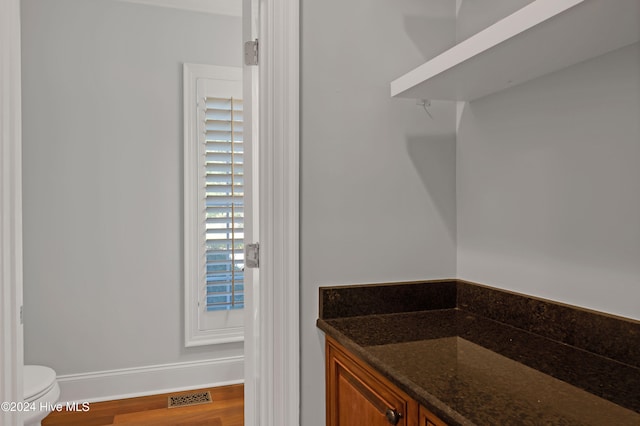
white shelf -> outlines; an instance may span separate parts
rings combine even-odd
[[[405,98],[470,101],[558,70],[636,42],[640,40],[640,0],[536,0],[523,8],[391,82],[391,96]]]

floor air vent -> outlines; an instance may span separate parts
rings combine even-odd
[[[198,392],[168,397],[168,408],[172,408],[189,406],[202,404],[213,403],[209,390],[205,392]]]

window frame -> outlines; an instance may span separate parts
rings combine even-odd
[[[202,227],[201,190],[201,174],[199,156],[203,155],[201,149],[198,129],[199,111],[197,89],[198,79],[218,80],[222,83],[237,82],[242,88],[242,67],[232,67],[184,63],[183,67],[184,143],[184,275],[185,319],[185,346],[187,347],[244,341],[243,309],[208,311],[199,307],[200,292],[205,284],[204,263],[205,254],[204,231]]]

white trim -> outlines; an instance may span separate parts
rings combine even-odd
[[[63,403],[70,402],[94,402],[127,398],[224,385],[242,383],[244,364],[242,356],[228,358],[139,367],[59,376],[57,378],[61,391],[59,400]]]
[[[22,219],[21,134],[21,101],[20,0],[0,0],[0,94],[0,173],[0,362],[0,402],[22,401],[23,397],[22,369],[23,365],[23,328],[20,322],[20,308],[22,304]],[[17,412],[0,411],[0,424],[10,426],[22,424]]]
[[[292,426],[300,424],[299,341],[299,89],[299,0],[260,0],[260,76],[259,80],[260,100],[260,241],[261,245],[260,298],[259,380],[259,426]]]
[[[122,1],[147,5],[178,9],[197,12],[222,15],[235,16],[240,17],[242,14],[242,0],[118,0]]]

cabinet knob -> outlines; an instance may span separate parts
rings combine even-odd
[[[401,415],[397,410],[389,408],[386,412],[386,418],[388,422],[392,425],[397,425],[400,420],[401,416]]]

